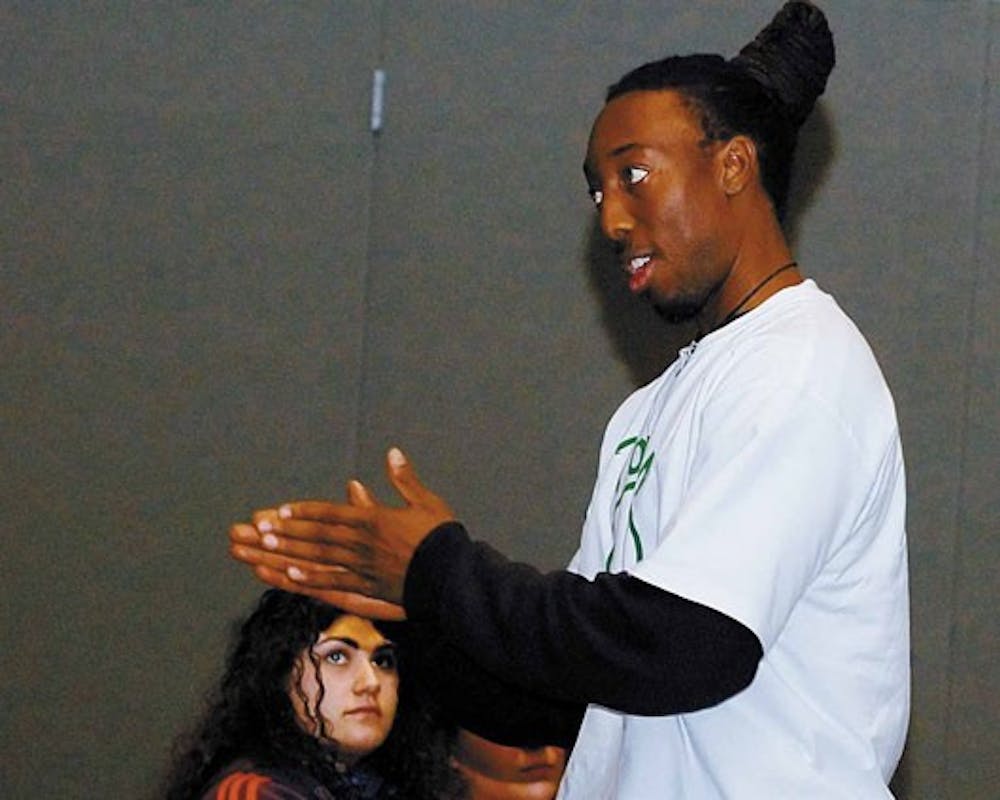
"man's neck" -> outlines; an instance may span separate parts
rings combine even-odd
[[[716,294],[703,310],[697,321],[703,334],[713,331],[758,306],[784,288],[800,283],[803,279],[775,215],[769,206],[743,220],[742,230],[748,232],[741,240],[728,275]]]

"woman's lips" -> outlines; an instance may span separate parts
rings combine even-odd
[[[364,706],[346,711],[345,715],[351,716],[355,715],[368,716],[366,715],[381,716],[381,711],[378,706]]]

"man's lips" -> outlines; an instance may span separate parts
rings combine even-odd
[[[642,254],[640,255],[634,255],[623,259],[623,266],[625,271],[628,276],[630,290],[635,293],[643,291],[648,284],[653,270],[653,259],[651,254]]]
[[[651,254],[641,254],[627,257],[623,259],[625,271],[630,274],[634,274],[649,264],[652,258]]]

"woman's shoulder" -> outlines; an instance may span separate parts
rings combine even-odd
[[[210,787],[202,796],[201,800],[334,800],[333,796],[321,783],[305,774],[270,768],[260,767],[247,760],[240,760],[231,764],[221,771]]]

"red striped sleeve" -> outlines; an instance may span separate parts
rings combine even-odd
[[[218,784],[213,795],[214,800],[264,800],[269,793],[261,793],[271,782],[270,778],[260,774],[238,771],[229,775]]]

